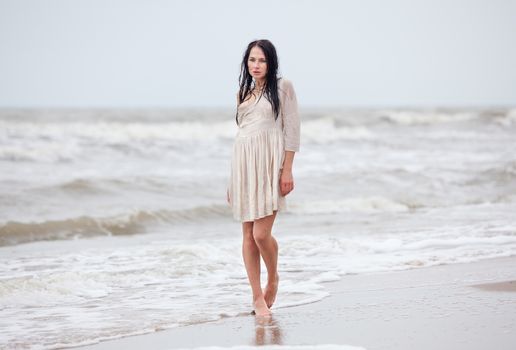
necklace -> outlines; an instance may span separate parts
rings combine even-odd
[[[264,87],[263,85],[260,87],[259,88],[256,84],[253,90],[255,93],[260,94],[264,91]]]

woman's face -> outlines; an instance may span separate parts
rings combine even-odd
[[[264,80],[266,76],[267,72],[267,62],[264,54],[262,49],[258,46],[254,46],[251,50],[249,56],[247,64],[248,64],[248,69],[252,77],[256,80]]]

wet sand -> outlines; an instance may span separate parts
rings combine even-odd
[[[516,281],[504,281],[506,282],[490,283],[475,285],[475,287],[490,291],[509,292],[516,292]]]
[[[299,345],[311,345],[313,349],[336,348],[346,345],[372,349],[482,349],[513,350],[516,344],[516,256],[486,260],[472,263],[444,265],[402,271],[344,276],[340,281],[324,284],[332,295],[319,302],[300,306],[274,310],[273,317],[264,319],[249,315],[225,318],[215,322],[191,325],[144,335],[124,338],[83,347],[83,350],[146,349],[170,349],[206,347],[240,349],[258,345],[269,345],[273,348],[284,349],[306,348]],[[320,346],[331,343],[336,346]]]

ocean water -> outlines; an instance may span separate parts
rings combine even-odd
[[[233,220],[225,200],[232,144],[236,131],[233,110],[0,110],[0,349],[50,349],[78,345],[250,313],[251,296],[241,256],[241,225]],[[279,270],[281,283],[275,309],[322,300],[330,293],[323,282],[339,280],[343,275],[417,268],[434,265],[458,263],[516,254],[516,109],[452,110],[373,110],[303,109],[301,150],[294,159],[295,190],[287,197],[288,211],[278,215],[273,232],[280,246]]]

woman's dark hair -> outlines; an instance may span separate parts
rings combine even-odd
[[[243,102],[251,93],[252,89],[254,88],[253,79],[249,72],[248,65],[248,61],[251,50],[255,46],[260,48],[264,53],[267,65],[267,71],[265,79],[265,84],[263,94],[271,103],[275,119],[277,119],[279,114],[280,103],[277,84],[278,80],[277,76],[278,70],[278,59],[275,47],[269,40],[263,39],[253,41],[249,44],[244,54],[241,65],[241,69],[239,77],[239,83],[240,87],[238,97],[239,104]],[[236,121],[238,125],[238,111],[237,109],[236,117]]]

